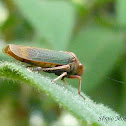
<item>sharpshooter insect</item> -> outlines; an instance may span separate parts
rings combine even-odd
[[[24,62],[29,64],[32,66],[36,66],[36,68],[33,68],[33,71],[42,71],[50,73],[54,73],[59,76],[55,79],[52,81],[58,81],[56,80],[60,79],[64,81],[64,80],[65,77],[70,78],[76,79],[75,78],[79,79],[79,87],[78,94],[80,94],[81,90],[81,76],[82,76],[85,69],[84,68],[83,64],[81,64],[76,56],[73,52],[59,51],[50,50],[46,49],[31,47],[19,46],[21,45],[8,44],[3,50],[4,53],[22,62]]]

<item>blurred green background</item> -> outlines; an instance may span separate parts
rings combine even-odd
[[[81,63],[85,66],[85,72],[82,78],[82,92],[86,93],[92,99],[97,103],[101,103],[111,108],[123,116],[126,116],[126,46],[126,0],[70,0],[64,0],[60,1],[54,0],[0,0],[0,50],[7,44],[10,43],[27,46],[31,46],[50,49],[57,50],[67,51],[71,51],[75,53],[79,59]],[[0,121],[2,125],[7,126],[51,126],[68,126],[69,122],[71,125],[69,126],[79,126],[81,125],[80,121],[76,119],[71,115],[67,112],[58,104],[51,98],[46,95],[45,93],[41,94],[32,88],[27,86],[24,84],[17,84],[17,82],[1,79],[0,80]],[[10,61],[19,62],[5,55],[0,51],[0,61]],[[67,83],[77,88],[78,88],[78,80],[66,79]],[[57,76],[50,74],[41,73],[54,79]]]

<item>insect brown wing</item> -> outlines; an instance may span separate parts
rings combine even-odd
[[[4,53],[8,54],[13,57],[21,61],[24,60],[28,63],[40,66],[43,66],[43,64],[50,64],[61,65],[68,64],[72,62],[73,62],[73,58],[75,57],[68,52],[58,51],[56,51],[45,49],[40,48],[28,47],[16,45],[10,44],[6,46],[3,51]]]

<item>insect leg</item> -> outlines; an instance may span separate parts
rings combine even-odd
[[[37,68],[32,68],[32,71],[44,71],[42,69],[44,68],[40,67],[35,67]]]
[[[49,68],[43,68],[42,70],[46,72],[46,71],[50,71],[63,70],[69,71],[70,70],[70,66],[68,65],[62,65],[64,66],[60,66]]]
[[[80,96],[81,88],[81,77],[77,75],[69,75],[68,78],[79,79],[79,88],[78,93]]]
[[[60,80],[62,80],[65,85],[66,85],[66,81],[65,81],[64,77]]]
[[[64,66],[60,66],[49,68],[45,68],[39,67],[31,69],[34,71],[46,71],[44,72],[50,71],[63,70],[69,71],[70,70],[70,66],[68,65],[62,65]]]
[[[53,80],[53,82],[54,82],[63,77],[67,75],[67,72],[63,72],[62,74]]]

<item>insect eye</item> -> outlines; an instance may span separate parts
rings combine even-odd
[[[79,67],[77,74],[78,75],[80,76],[84,74],[83,73],[85,69],[83,65],[83,63],[82,65],[80,62]]]

